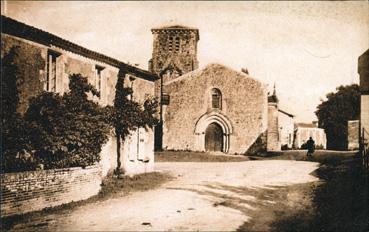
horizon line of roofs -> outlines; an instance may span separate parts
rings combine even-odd
[[[1,25],[2,23],[1,33],[9,34],[14,36],[39,43],[43,45],[48,46],[54,45],[64,50],[81,55],[96,61],[105,63],[112,66],[143,79],[150,81],[155,81],[161,79],[158,75],[147,70],[142,69],[130,64],[129,62],[126,63],[98,52],[91,50],[81,46],[62,38],[50,33],[26,24],[18,21],[6,16],[1,15]],[[299,127],[306,127],[310,128],[317,127],[317,121],[313,121],[312,123],[293,123]],[[268,101],[278,101],[276,97],[275,90],[273,94],[268,96]],[[289,117],[293,118],[296,116],[283,110],[278,109],[279,112],[284,114]],[[248,73],[247,69],[244,68],[240,71]],[[104,67],[99,67],[102,69]]]

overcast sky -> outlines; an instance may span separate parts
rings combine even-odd
[[[200,32],[200,40],[198,46],[198,57],[200,68],[214,62],[226,65],[238,71],[244,67],[248,68],[251,76],[269,85],[270,92],[275,82],[280,103],[280,108],[297,116],[295,121],[306,122],[317,120],[314,113],[316,107],[328,92],[334,91],[337,86],[360,82],[357,72],[357,60],[359,55],[369,48],[369,2],[239,2],[67,2],[21,2],[9,1],[2,5],[2,13],[17,20],[47,31],[86,47],[132,64],[139,63],[141,68],[147,69],[147,64],[152,52],[152,39],[151,28],[174,24],[180,24],[198,28]]]

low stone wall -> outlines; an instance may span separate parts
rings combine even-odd
[[[101,188],[102,178],[102,174],[101,167],[97,165],[95,166],[90,166],[83,169],[79,167],[71,168],[49,170],[33,171],[14,173],[9,173],[1,174],[1,217],[25,213],[76,201],[83,200],[97,194]]]

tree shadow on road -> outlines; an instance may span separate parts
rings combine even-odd
[[[320,162],[321,166],[314,174],[325,182],[314,190],[313,205],[314,211],[311,215],[307,215],[303,210],[287,217],[281,217],[273,222],[271,227],[273,231],[369,231],[369,213],[368,184],[367,180],[361,171],[359,160],[352,154],[350,155],[336,155],[318,156],[312,159]]]
[[[323,152],[307,160],[302,156],[299,160],[318,162],[322,165],[315,171],[312,174],[319,177],[320,181],[301,184],[296,184],[285,186],[243,187],[226,185],[218,183],[207,183],[195,188],[171,188],[178,190],[190,191],[199,194],[212,202],[214,207],[225,207],[237,210],[250,218],[239,227],[237,231],[369,231],[368,183],[360,171],[359,160],[355,158],[354,154],[331,153],[327,154]]]
[[[192,188],[172,188],[172,189],[188,191],[194,192],[204,197],[211,202],[212,202],[214,207],[226,207],[239,211],[250,219],[241,226],[237,231],[267,231],[271,230],[271,222],[282,216],[294,214],[300,210],[305,210],[312,211],[310,205],[311,199],[308,197],[317,183],[303,184],[296,184],[288,186],[271,186],[255,187],[233,186],[216,183],[211,183],[200,186],[196,189]]]

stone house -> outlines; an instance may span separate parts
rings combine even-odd
[[[171,150],[211,151],[229,153],[245,153],[249,148],[267,129],[267,123],[268,107],[266,85],[245,73],[236,71],[220,64],[210,64],[198,70],[197,51],[197,43],[200,37],[198,29],[181,26],[171,26],[152,29],[153,37],[153,49],[152,58],[149,62],[150,71],[160,75],[160,80],[156,80],[156,96],[162,100],[160,119],[162,123],[156,132],[156,147]]]
[[[281,145],[281,149],[282,147],[290,149],[293,148],[294,134],[294,115],[290,114],[283,110],[279,109],[278,110],[278,118],[280,134]]]
[[[315,141],[315,145],[316,147],[320,147],[324,149],[326,149],[326,135],[323,128],[318,128],[316,123],[296,123],[295,126],[295,134],[294,147],[297,148],[301,148],[301,147],[311,136],[314,141]]]
[[[118,60],[88,49],[49,33],[1,15],[2,26],[1,37],[1,57],[3,58],[12,48],[17,47],[20,55],[16,57],[15,63],[19,64],[21,75],[23,79],[19,86],[20,97],[19,112],[24,113],[28,106],[28,100],[33,96],[35,96],[43,91],[50,91],[62,94],[68,91],[69,75],[75,73],[88,77],[88,81],[100,92],[101,96],[92,99],[102,105],[112,105],[115,95],[115,88],[118,72],[123,69],[126,74],[125,85],[133,87],[133,99],[141,103],[148,97],[154,95],[154,82],[158,79],[157,76],[149,72],[127,64]],[[136,173],[148,171],[152,171],[154,167],[154,135],[152,131],[147,131],[144,129],[140,129],[133,133],[130,138],[125,141],[123,154],[121,159],[123,167],[127,173]],[[116,148],[115,139],[111,138],[103,148],[101,161],[105,174],[116,166]]]

